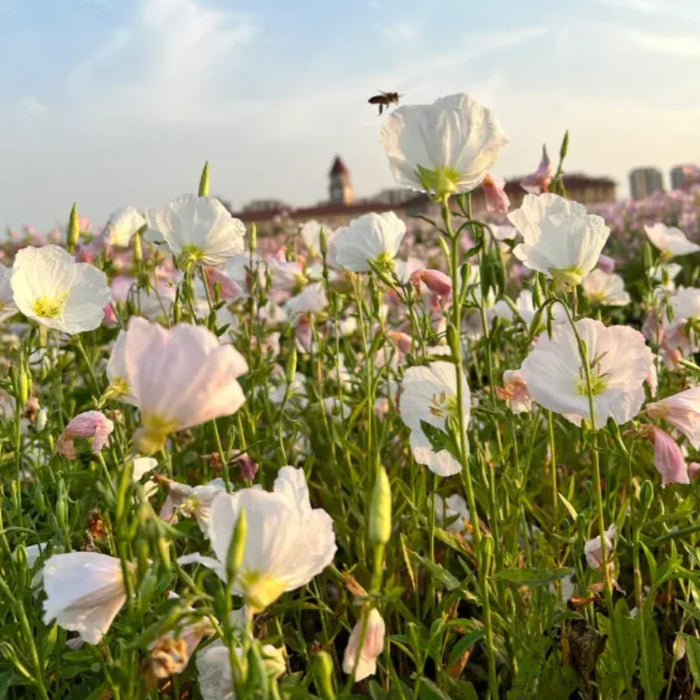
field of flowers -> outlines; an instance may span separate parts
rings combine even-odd
[[[699,174],[688,171],[686,189],[634,204],[607,205],[596,215],[565,196],[563,174],[568,138],[561,145],[557,168],[546,158],[522,186],[529,191],[519,209],[511,211],[500,180],[488,174],[508,139],[493,112],[461,93],[425,106],[401,106],[388,115],[380,136],[397,183],[431,194],[442,214],[418,236],[392,213],[367,214],[335,232],[313,222],[278,238],[256,236],[211,196],[207,165],[196,194],[185,195],[158,209],[120,208],[100,232],[90,232],[73,207],[67,231],[9,236],[0,254],[0,699],[261,698],[281,699],[692,698],[700,684],[700,479],[700,404],[698,251]],[[473,218],[471,192],[483,186],[491,224]]]

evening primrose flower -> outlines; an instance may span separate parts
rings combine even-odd
[[[108,391],[109,397],[121,402],[136,405],[138,404],[130,389],[125,357],[126,343],[126,331],[120,330],[114,343],[106,369],[106,373],[110,384]]]
[[[58,246],[48,245],[40,248],[29,246],[18,251],[13,267],[11,282],[15,304],[25,316],[45,326],[70,334],[93,330],[99,326],[104,316],[103,307],[110,302],[111,293],[105,274],[94,266],[86,263],[76,263],[71,255]]]
[[[547,192],[552,179],[552,168],[550,159],[547,152],[546,145],[543,145],[542,157],[537,169],[534,173],[528,175],[523,178],[520,183],[521,187],[527,192],[531,194],[537,194]]]
[[[76,455],[74,444],[75,438],[92,438],[92,450],[96,453],[100,452],[107,443],[115,425],[100,411],[87,411],[73,417],[59,437],[56,443],[56,452],[69,459],[74,459]]]
[[[626,306],[630,301],[630,295],[624,290],[624,281],[620,275],[607,273],[600,269],[596,269],[591,272],[583,279],[582,284],[584,292],[591,302],[602,305],[609,306]]]
[[[148,234],[151,239],[162,237],[174,256],[188,262],[194,262],[209,265],[218,265],[231,258],[244,252],[244,244],[245,226],[240,220],[233,218],[226,208],[216,198],[190,195],[183,195],[173,200],[165,207],[146,210],[145,218],[149,228]]]
[[[17,308],[14,299],[11,283],[12,270],[4,265],[0,263],[0,321],[4,320],[17,313]]]
[[[602,546],[601,537],[599,536],[585,542],[584,547],[584,552],[588,565],[594,569],[600,569],[602,566]],[[613,524],[605,532],[607,560],[610,561],[612,551],[615,538],[617,535],[617,527]]]
[[[211,508],[211,519],[208,533],[217,560],[197,555],[187,555],[178,560],[180,564],[200,563],[211,568],[224,578],[228,551],[236,524],[242,511],[245,511],[248,525],[243,555],[238,574],[232,588],[233,592],[244,597],[246,604],[255,612],[260,612],[272,603],[283,593],[305,585],[331,563],[337,548],[332,520],[324,509],[311,509],[307,484],[303,470],[286,465],[279,470],[272,493],[256,487],[245,488],[231,494],[221,493],[214,498]]]
[[[688,467],[682,450],[673,438],[666,432],[654,426],[647,426],[648,436],[654,447],[654,466],[661,476],[662,489],[671,483],[689,484],[690,480]]]
[[[647,404],[645,409],[650,416],[657,419],[664,419],[670,423],[686,436],[694,449],[700,448],[700,387],[694,387],[668,397],[659,401]]]
[[[525,240],[514,248],[513,253],[528,268],[541,272],[561,286],[570,288],[580,284],[584,276],[595,268],[610,231],[601,217],[596,215],[588,215],[582,205],[551,193],[538,195],[526,194],[520,208],[508,214],[508,218]]]
[[[129,244],[133,235],[146,225],[146,221],[139,211],[134,206],[127,206],[119,209],[110,215],[108,222],[102,234],[102,237],[107,245],[112,245],[120,247],[127,247]]]
[[[392,174],[399,184],[429,193],[436,199],[441,200],[454,194],[471,191],[481,184],[508,140],[495,115],[467,94],[460,93],[438,99],[431,105],[412,105],[400,107],[390,114],[382,131],[382,143],[387,153]]]
[[[365,634],[361,651],[359,647],[363,624],[362,617],[357,621],[350,635],[343,659],[343,671],[348,675],[352,674],[359,651],[359,657],[353,680],[358,682],[376,673],[376,664],[378,656],[382,653],[386,629],[384,620],[376,608],[372,608],[368,614]]]
[[[406,230],[404,222],[392,211],[381,214],[371,213],[352,220],[347,226],[339,229],[334,239],[335,262],[349,271],[358,272],[368,272],[371,268],[370,262],[381,268],[394,269],[394,261]]]
[[[652,226],[645,225],[645,231],[649,239],[657,249],[661,251],[662,257],[669,259],[673,257],[694,253],[700,250],[700,246],[690,241],[680,229],[673,227],[668,227],[661,223],[657,223]]]
[[[246,400],[237,378],[248,371],[246,360],[230,345],[220,345],[216,336],[205,328],[183,323],[167,329],[138,317],[132,317],[126,335],[124,355],[129,390],[140,408],[142,425],[135,435],[135,443],[140,453],[150,454],[161,448],[168,434],[223,416],[234,414]]]
[[[400,416],[410,430],[410,443],[414,458],[418,463],[426,465],[433,472],[441,476],[450,476],[461,471],[461,464],[452,454],[448,447],[435,444],[435,434],[441,434],[447,441],[450,424],[457,422],[460,408],[457,403],[456,369],[453,363],[442,361],[435,361],[426,366],[417,366],[409,368],[404,375],[400,400]],[[462,376],[462,390],[463,404],[461,408],[465,426],[468,422],[469,414],[470,391],[466,381]],[[431,426],[436,432],[429,431],[433,438],[426,434],[424,424]]]
[[[97,645],[109,628],[114,618],[126,601],[126,594],[121,563],[118,558],[94,552],[73,552],[53,555],[44,563],[42,573],[47,598],[44,602],[44,623],[49,624],[54,618],[60,627],[68,630],[77,631],[85,642]]]
[[[645,399],[643,384],[650,375],[653,362],[653,356],[641,333],[627,326],[604,326],[601,322],[582,318],[575,325],[586,346],[590,369],[590,380],[595,416],[595,429],[601,429],[610,417],[619,425],[636,417]],[[521,374],[534,401],[544,407],[561,414],[572,422],[579,423],[582,418],[591,421],[589,405],[588,387],[575,336],[570,324],[553,325],[552,336],[543,333],[521,367]]]

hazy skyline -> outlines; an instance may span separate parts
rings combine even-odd
[[[327,172],[336,153],[341,155],[349,168],[357,197],[368,196],[393,184],[379,140],[382,120],[366,99],[379,89],[405,92],[404,103],[425,103],[454,92],[467,91],[497,114],[511,141],[493,171],[507,178],[534,170],[544,141],[554,157],[565,129],[572,132],[567,171],[614,177],[620,197],[628,193],[627,172],[636,165],[660,167],[668,187],[668,169],[676,164],[700,161],[700,6],[693,0],[583,0],[579,3],[443,2],[438,13],[426,3],[362,0],[356,3],[196,0],[0,0],[0,106],[0,225],[48,227],[65,222],[72,202],[97,225],[120,205],[161,205],[180,193],[195,190],[202,164],[211,161],[212,191],[238,208],[254,198],[278,198],[298,207],[313,204],[327,196]]]

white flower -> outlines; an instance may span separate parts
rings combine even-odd
[[[128,246],[134,234],[146,224],[146,221],[136,208],[132,206],[126,206],[112,213],[102,234],[104,241],[107,245],[112,245],[122,247]]]
[[[149,227],[149,238],[154,239],[159,233],[175,257],[183,256],[189,260],[208,265],[218,265],[244,251],[245,226],[240,220],[233,218],[224,206],[215,198],[184,195],[175,199],[166,207],[147,210],[144,215]]]
[[[655,247],[659,249],[665,258],[669,258],[694,253],[700,250],[700,246],[690,241],[680,229],[673,227],[668,227],[661,223],[657,223],[652,226],[645,225],[645,231],[649,239]]]
[[[322,509],[312,509],[305,477],[303,470],[287,466],[280,469],[271,493],[255,487],[242,489],[232,494],[220,493],[212,501],[209,537],[218,562],[195,554],[180,558],[179,563],[199,562],[215,570],[223,579],[230,541],[241,511],[245,510],[247,521],[247,534],[242,563],[232,591],[244,596],[247,605],[258,613],[276,600],[283,592],[292,591],[306,584],[332,562],[336,549],[332,518]]]
[[[355,272],[365,272],[371,269],[370,262],[382,267],[393,267],[395,258],[406,230],[404,222],[396,216],[395,212],[387,212],[382,214],[371,213],[352,220],[347,226],[339,229],[334,239],[335,262],[346,269]]]
[[[468,95],[460,93],[438,99],[431,105],[411,105],[398,108],[390,114],[382,131],[382,143],[387,153],[392,174],[399,184],[427,192],[439,199],[455,193],[468,192],[476,188],[482,182],[508,140],[495,115]]]
[[[317,313],[323,310],[328,304],[328,302],[323,284],[319,282],[308,285],[300,293],[288,299],[285,305],[287,312],[291,315],[302,313]]]
[[[229,650],[222,642],[217,641],[199,652],[196,658],[199,687],[203,700],[235,700]],[[273,677],[280,677],[286,670],[284,649],[279,649],[267,644],[260,648],[264,669]],[[238,657],[242,657],[242,649],[237,647],[234,651]]]
[[[672,296],[670,301],[674,314],[674,320],[685,319],[687,320],[700,317],[700,289],[692,287],[681,288]]]
[[[0,263],[0,321],[4,320],[17,313],[17,307],[15,303],[11,283],[12,270],[4,265]]]
[[[363,642],[362,648],[359,652],[359,657],[353,680],[358,682],[376,673],[376,662],[383,649],[385,634],[385,622],[376,608],[372,608],[368,614],[365,636]],[[363,625],[361,617],[357,622],[352,631],[344,654],[342,666],[344,673],[351,675],[358,655],[359,644]]]
[[[111,397],[119,401],[137,406],[137,400],[131,395],[125,358],[126,340],[126,331],[120,330],[114,343],[106,369],[106,373],[110,383],[109,392]]]
[[[335,234],[335,231],[326,225],[314,220],[305,223],[300,230],[300,235],[310,256],[317,257],[321,255],[320,238],[322,228],[326,237],[327,247]]]
[[[630,301],[630,297],[624,288],[624,281],[621,276],[613,273],[607,273],[599,269],[595,269],[587,275],[582,281],[582,285],[584,292],[591,302],[598,304],[610,306],[626,306]]]
[[[648,403],[645,408],[649,415],[658,419],[665,419],[683,433],[696,451],[700,446],[700,387],[694,387],[652,403]]]
[[[48,625],[54,618],[63,629],[77,631],[85,642],[96,644],[100,641],[126,600],[121,563],[117,558],[93,552],[73,552],[65,554],[52,555],[44,564],[42,573],[47,597],[44,603],[44,622]]]
[[[603,219],[596,215],[588,215],[582,205],[551,193],[537,195],[526,194],[519,209],[508,214],[508,218],[523,236],[524,241],[516,246],[513,251],[514,255],[530,269],[541,272],[559,284],[571,287],[580,283],[583,277],[594,269],[610,232]]]
[[[601,322],[582,318],[576,324],[579,333],[586,346],[590,369],[591,390],[595,415],[595,429],[601,429],[610,417],[618,424],[626,423],[637,415],[645,399],[643,384],[650,375],[653,363],[653,356],[640,332],[625,326],[605,327]],[[555,324],[550,338],[545,332],[540,336],[536,345],[522,364],[521,371],[529,392],[535,402],[546,408],[561,414],[576,424],[583,417],[590,421],[588,388],[574,332],[569,324]]]
[[[186,517],[194,516],[202,532],[207,534],[211,521],[211,506],[214,499],[219,493],[226,491],[225,485],[222,479],[218,478],[205,484],[194,487],[167,479],[164,480],[168,490],[168,496],[162,507],[160,515],[163,519],[169,519],[174,513],[175,508]]]
[[[599,569],[602,565],[602,544],[600,535],[584,543],[584,552],[588,565],[594,569]],[[613,523],[609,529],[605,531],[606,549],[606,559],[610,562],[614,540],[617,534],[617,528]]]
[[[448,420],[456,422],[458,418],[456,372],[454,364],[446,361],[435,361],[426,366],[417,366],[409,368],[404,375],[400,400],[400,413],[403,421],[410,428],[410,443],[414,458],[418,463],[427,465],[430,470],[441,476],[450,476],[461,471],[461,464],[451,453],[449,449],[434,444],[425,432],[422,423],[426,423],[440,433],[446,434],[448,430]],[[465,379],[462,376],[462,388],[463,404],[461,408],[464,418],[464,424],[468,424],[470,405],[470,392]]]
[[[454,494],[446,498],[438,494],[434,494],[434,505],[438,524],[449,532],[454,533],[463,533],[467,528],[467,524],[470,520],[470,514],[465,500],[460,494]]]
[[[15,303],[24,315],[47,327],[72,334],[93,330],[99,326],[104,316],[103,307],[110,301],[111,293],[105,274],[94,266],[86,263],[76,263],[71,255],[58,246],[48,245],[41,248],[27,247],[18,251],[14,263],[11,282]]]
[[[129,390],[140,409],[143,427],[136,433],[135,440],[139,451],[147,455],[161,448],[168,434],[223,416],[234,414],[246,400],[237,378],[248,371],[246,360],[230,345],[220,345],[216,336],[205,328],[181,323],[168,330],[138,317],[132,317],[126,335],[124,355]]]

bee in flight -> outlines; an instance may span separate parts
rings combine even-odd
[[[388,92],[380,91],[379,94],[373,96],[367,101],[371,104],[377,104],[379,107],[379,115],[381,115],[384,109],[388,109],[392,103],[398,103],[401,96],[404,96],[396,92]]]

